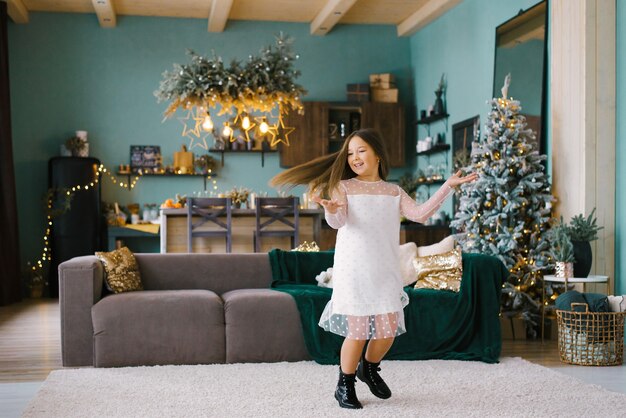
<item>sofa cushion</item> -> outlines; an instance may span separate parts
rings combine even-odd
[[[121,248],[110,252],[95,252],[96,257],[103,263],[105,271],[105,283],[107,290],[116,293],[121,293],[131,291],[143,290],[140,273],[136,260],[132,252],[126,247]]]
[[[223,363],[225,359],[224,318],[222,301],[214,292],[206,290],[166,290],[162,291],[138,291],[107,296],[92,307],[92,317],[94,333],[94,366],[99,367],[179,364],[196,364]]]
[[[267,253],[237,254],[135,254],[141,273],[145,290],[201,289],[211,290],[220,295],[233,289],[268,288],[272,280],[272,275]]]
[[[249,362],[265,362],[298,361],[311,359],[305,346],[299,312],[293,297],[286,293],[268,289],[242,289],[228,292],[222,295],[224,306],[226,345],[226,363]]]

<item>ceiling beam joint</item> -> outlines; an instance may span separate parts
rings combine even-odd
[[[113,4],[113,0],[92,0],[92,3],[100,24],[100,27],[105,28],[112,28],[116,27],[116,16],[115,9]]]
[[[318,35],[323,36],[330,32],[332,29],[341,19],[356,2],[358,0],[328,0],[327,2],[311,23],[310,28],[310,33],[313,35]]]
[[[403,21],[397,25],[397,32],[398,36],[409,36],[413,34],[450,10],[462,2],[464,0],[430,0],[414,13]]]
[[[233,0],[213,0],[208,21],[208,32],[223,32],[227,23],[229,17],[233,2]]]

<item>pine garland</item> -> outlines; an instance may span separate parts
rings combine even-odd
[[[174,63],[174,69],[163,73],[159,88],[154,94],[158,102],[167,101],[171,102],[165,112],[166,117],[171,116],[178,109],[188,109],[195,106],[208,109],[221,105],[220,114],[231,113],[234,107],[237,113],[254,111],[269,112],[277,105],[282,113],[291,109],[302,111],[301,96],[306,94],[306,90],[294,81],[302,73],[294,68],[294,62],[300,57],[292,51],[293,38],[284,36],[281,32],[276,38],[276,44],[262,49],[259,56],[249,56],[248,61],[244,64],[236,60],[232,61],[229,67],[225,66],[221,57],[214,54],[210,57],[204,57],[188,49],[190,63],[181,65]]]

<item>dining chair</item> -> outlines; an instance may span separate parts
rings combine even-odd
[[[187,198],[187,233],[188,239],[187,252],[193,253],[193,246],[192,242],[194,237],[224,237],[226,241],[226,253],[232,253],[232,225],[231,198]],[[218,225],[219,229],[200,229],[200,227],[208,223]],[[195,223],[194,216],[196,217]]]

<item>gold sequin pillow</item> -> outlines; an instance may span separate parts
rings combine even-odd
[[[422,257],[416,257],[413,261],[413,265],[416,271],[417,281],[415,285],[416,289],[424,288],[429,289],[459,291],[462,275],[462,258],[460,249],[453,249],[453,250],[440,254],[431,255]]]
[[[114,293],[119,293],[139,290],[143,290],[140,274],[136,260],[132,252],[126,246],[110,252],[95,252],[96,257],[103,263],[105,271],[105,283],[107,288]]]

